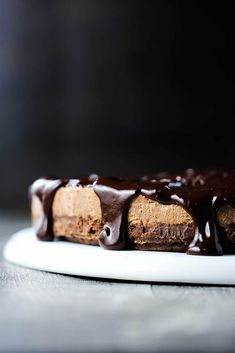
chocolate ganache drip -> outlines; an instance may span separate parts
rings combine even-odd
[[[133,197],[136,193],[135,189],[131,187],[131,183],[117,178],[111,177],[109,178],[102,178],[97,180],[93,185],[94,190],[100,199],[103,219],[104,223],[103,229],[99,236],[99,244],[103,247],[107,249],[124,249],[127,244],[126,243],[127,219],[127,215],[130,203]]]
[[[99,244],[106,249],[122,249],[128,246],[127,236],[128,226],[127,222],[129,207],[134,197],[141,195],[160,203],[169,205],[174,204],[183,207],[191,216],[195,225],[195,233],[192,241],[188,248],[187,253],[194,255],[222,255],[223,251],[221,245],[227,245],[217,223],[216,216],[219,209],[225,204],[235,207],[235,170],[228,170],[218,171],[212,170],[199,172],[189,169],[180,175],[172,175],[165,173],[141,177],[137,180],[129,180],[111,177],[105,178],[100,178],[96,175],[81,179],[67,179],[43,178],[36,181],[31,188],[31,194],[38,197],[42,205],[43,215],[36,229],[38,238],[42,240],[53,240],[52,213],[52,205],[55,193],[60,187],[65,186],[75,187],[81,184],[91,186],[100,199],[104,227],[99,236]]]
[[[199,173],[189,169],[181,176],[177,175],[171,176],[167,174],[160,175],[145,176],[136,181],[130,181],[122,179],[112,178],[102,178],[97,180],[93,185],[94,189],[100,200],[104,223],[104,227],[99,237],[99,242],[102,247],[109,249],[120,249],[127,246],[127,218],[129,206],[134,196],[142,195],[146,197],[164,204],[175,204],[184,208],[191,216],[195,224],[195,232],[193,240],[189,246],[187,253],[194,255],[222,255],[223,251],[219,241],[218,228],[216,220],[216,215],[219,208],[225,203],[235,206],[235,175],[234,171],[210,171]]]
[[[53,231],[52,210],[52,205],[55,193],[59,188],[63,186],[67,183],[67,179],[60,179],[52,177],[44,177],[46,178],[41,178],[35,181],[32,185],[30,189],[30,196],[37,196],[41,204],[42,209],[42,213],[41,217],[35,226],[36,233],[37,237],[41,240],[48,241],[52,241],[54,237]]]
[[[31,186],[29,190],[31,200],[34,195],[39,199],[40,203],[41,203],[42,213],[41,217],[35,226],[36,236],[37,234],[38,239],[45,241],[52,241],[54,238],[53,230],[52,207],[55,195],[57,190],[62,187],[67,186],[72,187],[76,187],[80,185],[91,185],[99,176],[95,174],[91,174],[90,176],[81,178],[65,178],[61,179],[54,177],[43,177],[35,181]]]

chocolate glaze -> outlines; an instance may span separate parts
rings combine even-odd
[[[102,215],[104,223],[103,229],[99,236],[99,244],[103,247],[107,249],[121,249],[126,247],[127,216],[129,205],[136,192],[135,188],[131,188],[131,184],[121,179],[116,178],[112,177],[113,178],[103,178],[99,179],[95,182],[93,186],[95,191],[99,198],[101,203]]]
[[[80,184],[88,185],[93,188],[100,200],[104,225],[103,229],[99,236],[99,244],[106,249],[121,249],[128,247],[127,238],[127,220],[128,210],[131,202],[134,197],[141,195],[164,204],[174,204],[179,205],[185,209],[193,218],[195,225],[195,232],[193,240],[188,248],[187,253],[195,255],[222,255],[223,251],[221,245],[225,243],[223,235],[219,232],[219,228],[216,222],[216,215],[219,208],[225,204],[235,207],[235,170],[226,170],[220,171],[212,170],[199,172],[189,169],[180,175],[172,175],[165,173],[142,177],[137,180],[126,180],[112,177],[106,178],[99,178],[96,175],[86,179],[81,180],[77,179],[40,179],[33,184],[31,193],[39,197],[42,204],[43,212],[43,218],[37,230],[37,236],[42,240],[53,240],[52,221],[52,205],[54,196],[57,189],[62,186],[76,186]]]
[[[99,177],[95,174],[91,174],[90,176],[81,178],[66,178],[60,179],[56,177],[43,177],[35,181],[31,186],[29,191],[30,193],[30,199],[34,196],[38,197],[42,207],[42,215],[35,227],[36,234],[39,239],[45,241],[52,241],[54,238],[53,230],[52,207],[53,202],[56,191],[61,187],[65,186],[72,187],[76,187],[80,185],[86,185],[91,187],[93,182]]]
[[[53,240],[54,237],[53,232],[52,209],[52,205],[55,193],[60,187],[65,185],[67,181],[64,179],[60,179],[52,177],[47,177],[45,178],[41,178],[35,181],[32,185],[30,189],[30,194],[38,197],[41,203],[42,209],[42,215],[35,227],[36,232],[37,236],[40,240],[49,241]]]

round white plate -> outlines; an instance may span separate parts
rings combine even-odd
[[[4,249],[4,257],[9,261],[13,263],[35,269],[64,274],[94,277],[112,279],[142,281],[159,282],[172,282],[231,285],[235,284],[235,255],[227,255],[215,257],[205,256],[192,256],[181,253],[148,251],[113,251],[105,250],[97,246],[91,246],[62,241],[46,242],[38,241],[32,228],[28,228],[15,233],[8,241]]]

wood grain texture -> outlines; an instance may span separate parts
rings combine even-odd
[[[0,352],[109,352],[231,352],[235,350],[235,287],[171,285],[119,282],[60,275],[27,269],[7,263],[0,255]],[[2,247],[9,236],[14,232],[28,225],[30,219],[8,215],[0,216],[0,246]]]

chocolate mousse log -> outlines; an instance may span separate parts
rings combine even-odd
[[[193,239],[195,226],[191,217],[181,206],[175,205],[165,205],[147,198],[141,195],[133,200],[128,213],[128,239],[135,249],[146,250],[180,251],[185,252]]]
[[[228,204],[225,204],[218,210],[217,217],[218,228],[219,240],[222,246],[225,253],[235,253],[235,208]]]
[[[98,236],[102,229],[102,217],[101,213],[100,202],[97,196],[91,187],[81,185],[76,187],[63,187],[58,190],[55,196],[52,208],[53,216],[53,230],[55,236],[64,236],[70,240],[86,244],[98,244]]]
[[[182,251],[186,251],[189,244],[192,241],[194,233],[194,226],[192,218],[182,207],[175,205],[164,205],[140,195],[135,198],[130,205],[127,218],[127,242],[129,246],[136,249],[149,250]],[[75,188],[65,187],[59,189],[56,194],[53,205],[53,228],[55,236],[64,236],[71,240],[87,244],[98,244],[98,238],[103,228],[102,217],[99,198],[91,187],[80,186]]]
[[[217,185],[214,188],[194,185],[172,184],[165,180],[156,183],[115,181],[111,179],[102,179],[83,181],[71,179],[49,179],[43,178],[36,181],[31,187],[32,205],[32,221],[39,239],[44,240],[51,240],[55,237],[63,237],[69,240],[86,244],[100,245],[106,248],[113,249],[130,248],[144,250],[178,251],[199,254],[221,254],[220,245],[225,253],[235,253],[235,192],[233,180],[229,183],[230,179],[226,178],[225,188]],[[198,229],[205,232],[200,233]]]
[[[80,242],[86,244],[97,244],[98,236],[102,228],[102,219],[99,199],[94,192],[90,185],[75,185],[70,186],[71,182],[67,182],[54,193],[50,208],[49,206],[45,213],[45,207],[46,203],[44,198],[38,197],[37,193],[32,192],[31,208],[32,214],[32,223],[36,231],[38,237],[42,240],[48,240],[48,234],[53,234],[50,240],[52,240],[54,236],[59,237],[64,237],[69,240]],[[45,185],[49,184],[47,179],[42,179]],[[43,236],[39,237],[40,229]],[[50,227],[45,227],[45,223],[50,225]]]
[[[182,207],[175,205],[164,205],[140,195],[134,198],[130,205],[127,217],[127,224],[126,235],[128,245],[134,249],[151,250],[180,251],[186,251],[189,244],[192,240],[194,232],[194,225],[191,217]],[[66,239],[86,244],[98,244],[99,235],[103,229],[102,214],[99,199],[91,186],[80,185],[75,187],[65,186],[58,189],[55,194],[52,206],[52,220],[54,237],[65,237]],[[32,220],[34,225],[39,221],[42,210],[41,204],[36,195],[32,196]]]

